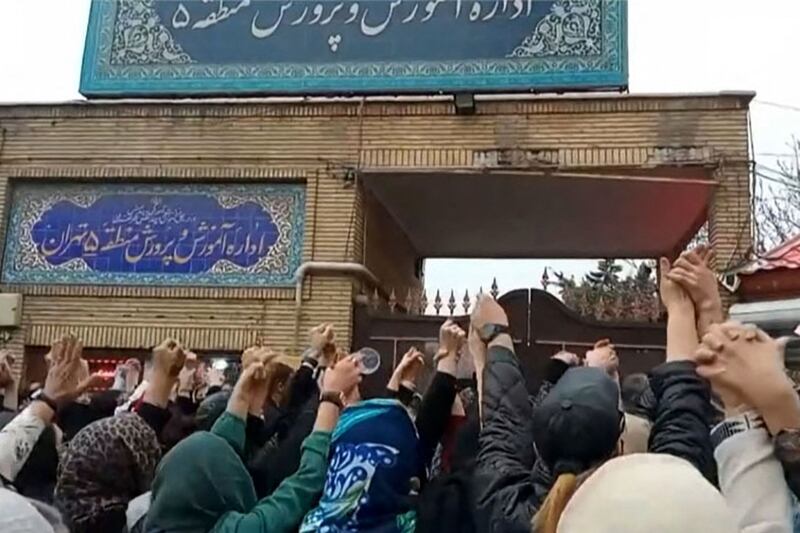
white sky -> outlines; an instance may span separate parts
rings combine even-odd
[[[758,94],[752,113],[756,158],[774,168],[775,160],[759,154],[788,152],[787,143],[793,135],[800,136],[800,112],[766,105],[758,102],[774,102],[800,108],[800,70],[796,65],[800,39],[797,25],[800,20],[800,0],[629,0],[630,92],[683,92],[737,90],[756,90]],[[81,98],[77,91],[90,0],[0,0],[0,101],[60,101]],[[454,287],[459,300],[467,288],[472,293],[482,284],[486,289],[496,275],[502,291],[520,287],[538,286],[545,264],[578,276],[594,263],[570,261],[464,261],[437,260],[428,262],[425,282],[431,292],[441,288],[444,296]]]

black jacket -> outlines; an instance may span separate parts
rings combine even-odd
[[[532,436],[532,407],[539,403],[567,368],[553,368],[535,400],[529,400],[523,375],[514,354],[505,348],[494,348],[489,351],[487,365],[483,375],[482,428],[480,439],[480,449],[473,489],[477,530],[482,533],[530,533],[532,519],[551,486],[552,480],[546,468],[536,457]],[[664,363],[653,370],[649,377],[656,401],[649,449],[650,453],[666,453],[688,460],[710,480],[715,479],[715,466],[709,434],[711,418],[709,383],[697,376],[693,362]]]
[[[537,509],[543,493],[548,489],[542,486],[532,474],[536,456],[533,445],[532,406],[521,369],[514,353],[502,347],[494,347],[489,350],[486,367],[483,374],[481,414],[483,425],[479,439],[480,448],[473,483],[474,509],[476,530],[483,533],[529,533],[531,529],[531,520]]]
[[[688,361],[666,362],[650,371],[649,379],[655,398],[655,407],[652,428],[648,448],[650,453],[664,453],[685,459],[693,465],[713,484],[716,480],[716,468],[710,436],[713,413],[710,402],[710,387],[707,381],[697,375],[695,363]]]

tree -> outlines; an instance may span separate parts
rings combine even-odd
[[[756,232],[756,253],[761,254],[790,239],[800,233],[800,141],[793,139],[790,146],[792,151],[788,159],[777,161],[777,169],[759,164],[755,164],[754,221]]]
[[[579,284],[572,276],[568,278],[559,272],[554,271],[555,281],[551,283],[559,288],[560,296],[566,305],[585,316],[592,316],[598,320],[645,321],[657,320],[660,312],[660,306],[657,294],[657,286],[654,275],[655,265],[653,261],[631,262],[636,269],[632,275],[623,276],[623,266],[613,259],[603,259],[598,262],[596,270],[586,274]]]

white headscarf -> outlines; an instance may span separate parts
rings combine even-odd
[[[557,527],[559,533],[740,533],[737,523],[722,494],[715,488],[687,461],[665,454],[633,454],[608,461],[589,477],[577,490],[565,508]]]

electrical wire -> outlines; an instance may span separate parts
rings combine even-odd
[[[791,111],[800,112],[800,106],[798,106],[769,101],[757,99],[752,102],[758,104],[783,109]]]

